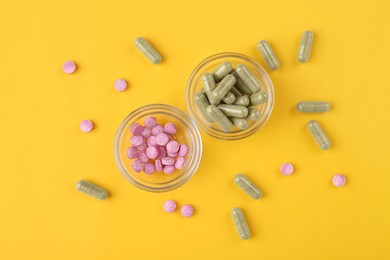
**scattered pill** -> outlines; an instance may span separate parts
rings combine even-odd
[[[163,170],[163,166],[161,160],[157,159],[159,160],[155,160],[155,167],[157,172],[162,172]]]
[[[83,120],[82,122],[81,120],[80,127],[81,131],[84,132],[88,132],[92,131],[92,130],[94,126],[92,122],[93,121],[87,120]]]
[[[223,131],[228,132],[229,132],[232,126],[232,123],[224,113],[214,105],[210,105],[206,110],[206,113],[220,126]]]
[[[240,129],[243,130],[247,129],[249,127],[249,123],[247,119],[243,118],[241,118],[231,117],[230,119],[235,126]]]
[[[231,117],[244,118],[248,116],[248,111],[247,107],[243,106],[235,105],[222,104],[218,106],[218,110],[219,108],[226,116]]]
[[[188,145],[184,144],[182,144],[180,145],[179,154],[177,154],[181,157],[183,157],[187,156],[189,152],[189,148]]]
[[[135,41],[135,45],[153,64],[157,64],[161,62],[161,57],[159,53],[153,48],[147,40],[141,37],[137,37]]]
[[[244,191],[250,196],[254,199],[258,199],[262,197],[262,193],[260,189],[244,175],[242,174],[237,174],[234,178],[234,182]]]
[[[337,187],[341,187],[345,185],[346,181],[346,177],[344,175],[340,174],[337,174],[333,176],[332,180],[333,184]]]
[[[183,169],[186,163],[186,159],[183,157],[178,157],[175,163],[175,168],[180,170]]]
[[[72,61],[66,61],[63,65],[63,71],[68,74],[69,74],[73,73],[76,69],[76,66],[74,62]]]
[[[235,226],[239,236],[242,240],[244,240],[248,239],[251,235],[247,222],[243,213],[241,209],[239,208],[233,208],[231,213],[234,223]]]
[[[146,154],[149,159],[154,159],[158,157],[160,152],[160,151],[157,147],[151,146],[146,149]]]
[[[212,94],[216,87],[216,85],[215,81],[213,77],[210,73],[205,73],[201,76],[201,80],[203,83],[203,88],[206,93],[206,95],[210,104],[213,105],[219,104],[219,103],[213,96],[213,94]]]
[[[232,92],[228,92],[223,99],[222,99],[225,104],[232,104],[234,103],[236,99],[235,95]]]
[[[175,164],[175,159],[170,157],[165,157],[161,159],[162,164],[165,165],[170,166]]]
[[[154,117],[153,116],[146,118],[144,121],[145,128],[146,127],[148,128],[151,129],[157,125],[157,119]]]
[[[247,119],[255,121],[258,121],[259,120],[261,116],[261,112],[257,109],[255,108],[251,108],[251,107],[248,109],[249,111],[247,118]]]
[[[161,125],[158,124],[152,128],[152,133],[155,137],[156,136],[160,133],[163,133],[164,131],[164,127]]]
[[[262,88],[262,84],[260,80],[252,74],[252,73],[246,66],[242,64],[238,64],[236,68],[236,72],[242,80],[244,84],[250,91],[250,93],[247,93],[249,91],[245,91],[241,86],[240,89],[242,90],[249,95],[250,94],[255,93],[261,90]]]
[[[171,213],[175,211],[176,209],[176,202],[172,200],[168,200],[164,202],[164,206],[163,207],[166,212]]]
[[[190,205],[187,204],[187,205],[182,206],[181,211],[182,216],[187,217],[191,217],[194,213],[194,208]]]
[[[265,92],[258,92],[256,93],[251,95],[250,97],[251,105],[259,105],[264,103],[268,101],[268,94]]]
[[[146,138],[146,139],[150,137],[152,134],[152,130],[150,128],[146,128],[147,127],[143,128],[143,129],[140,135],[144,138]]]
[[[231,72],[233,68],[231,63],[227,62],[223,62],[222,64],[217,67],[213,73],[213,76],[215,80],[215,82],[219,82],[220,81],[227,75]]]
[[[166,123],[164,127],[164,132],[170,135],[172,135],[176,134],[177,128],[175,124],[171,123]]]
[[[250,100],[248,96],[240,96],[238,97],[237,97],[234,103],[234,105],[247,106],[249,106],[250,102]]]
[[[137,148],[133,147],[128,147],[126,153],[128,158],[131,159],[135,159],[139,157],[139,153]]]
[[[135,159],[132,163],[131,165],[132,169],[136,172],[140,172],[144,169],[144,165],[139,159]]]
[[[118,91],[121,92],[125,90],[126,90],[127,86],[127,82],[123,79],[119,79],[117,80],[116,80],[114,84],[114,88]]]
[[[280,66],[280,65],[279,61],[270,45],[268,41],[264,40],[261,40],[258,45],[258,48],[261,54],[267,65],[271,70],[275,70],[279,68]]]
[[[292,174],[294,172],[294,168],[292,164],[290,163],[283,163],[280,168],[280,172],[285,175],[287,176]]]
[[[310,120],[307,124],[307,126],[310,132],[314,138],[315,140],[322,150],[326,150],[330,148],[331,147],[331,143],[327,136],[317,121],[313,120]]]
[[[130,132],[134,135],[140,135],[143,130],[143,129],[142,125],[138,123],[133,123],[135,124],[132,124],[130,128]]]
[[[194,98],[195,102],[200,110],[202,114],[203,114],[207,121],[212,122],[213,120],[207,115],[206,110],[207,108],[210,104],[205,94],[201,93],[197,93]]]
[[[177,169],[172,165],[165,165],[163,168],[164,173],[168,174],[175,173],[173,172]]]
[[[131,144],[135,146],[137,146],[141,145],[144,141],[143,137],[140,135],[133,135],[130,140]]]
[[[249,88],[241,77],[237,72],[236,69],[233,69],[231,73],[236,79],[236,83],[234,87],[232,89],[233,92],[235,87],[239,91],[241,91],[241,93],[249,95],[252,94],[252,90]],[[240,74],[244,76],[245,79],[249,82],[248,76],[253,76],[249,71],[244,65],[239,65],[236,67],[240,67],[239,71],[240,70],[241,70]],[[256,84],[257,86],[258,82],[250,82],[250,84]],[[259,87],[254,87],[251,85],[251,87],[256,89]],[[251,81],[257,81],[252,79],[251,79]]]
[[[298,103],[297,103],[296,107],[299,112],[327,112],[329,111],[331,106],[330,105],[328,102],[324,102],[308,101],[303,101]]]
[[[303,63],[308,61],[309,59],[312,45],[313,37],[313,33],[310,31],[305,31],[302,36],[298,51],[298,53],[297,57],[299,62]]]
[[[213,91],[212,94],[213,98],[219,103],[231,89],[234,85],[236,82],[235,76],[228,74],[222,80]]]
[[[76,183],[76,189],[79,191],[89,195],[95,198],[102,200],[106,199],[108,196],[108,192],[104,189],[90,182],[83,180],[81,180]]]
[[[148,174],[153,174],[156,170],[155,165],[151,163],[146,163],[144,166],[144,172]]]

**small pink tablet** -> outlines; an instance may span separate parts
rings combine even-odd
[[[183,169],[186,164],[186,159],[184,157],[180,157],[176,160],[175,164],[175,168],[180,170]]]
[[[76,69],[76,66],[74,62],[72,61],[66,61],[63,65],[63,71],[68,74],[69,74],[73,73]]]
[[[160,150],[156,147],[150,146],[152,147],[148,147],[146,150],[146,154],[148,158],[153,159],[157,158],[159,156]]]
[[[184,156],[188,155],[189,151],[189,149],[188,145],[184,144],[181,144],[180,146],[179,153],[178,155],[182,157],[186,157]]]
[[[160,133],[156,136],[157,138],[157,144],[161,146],[163,146],[167,145],[167,144],[170,140],[170,139],[168,135],[164,133]]]
[[[138,123],[134,123],[132,126],[131,124],[130,131],[133,135],[140,135],[143,130],[143,129],[142,125]]]
[[[139,155],[138,150],[137,148],[133,147],[128,147],[126,153],[128,158],[130,159],[134,159],[138,158]]]
[[[294,168],[292,164],[290,163],[283,163],[280,168],[280,172],[285,175],[287,176],[291,175],[294,171]]]
[[[144,140],[142,136],[140,135],[133,135],[130,140],[131,144],[135,146],[138,146],[142,144],[143,142],[144,144]]]
[[[185,217],[191,217],[194,213],[194,208],[190,205],[184,205],[181,209],[181,214]]]
[[[172,123],[166,123],[164,127],[164,132],[170,135],[174,135],[176,132],[176,125]]]
[[[127,86],[127,82],[123,79],[117,79],[114,84],[114,87],[117,91],[121,92],[125,90],[126,90]]]
[[[163,170],[163,166],[161,160],[155,160],[155,167],[157,172],[162,172]]]
[[[164,130],[163,126],[162,126],[158,124],[152,128],[152,133],[155,137],[156,136],[160,133],[163,133],[164,131]]]
[[[346,181],[346,177],[344,175],[340,174],[337,174],[333,176],[332,180],[333,184],[337,187],[341,187],[345,185]]]
[[[175,211],[176,209],[176,205],[175,201],[171,200],[167,200],[167,202],[166,200],[163,207],[166,212],[171,213]]]
[[[173,173],[175,171],[175,167],[172,165],[165,165],[163,169],[164,173],[169,174]]]
[[[92,131],[92,130],[94,126],[92,122],[93,121],[87,120],[83,120],[82,122],[81,120],[80,127],[81,131],[84,132],[88,132]]]
[[[180,147],[179,143],[176,141],[169,141],[166,146],[166,147],[168,154],[170,154],[177,153]]]
[[[151,129],[157,125],[157,121],[155,117],[151,116],[151,117],[146,118],[144,122],[145,126],[146,127],[150,129]]]
[[[144,172],[148,174],[152,174],[154,173],[156,169],[155,170],[155,165],[151,163],[146,163],[144,166]]]
[[[143,170],[144,166],[144,165],[139,159],[135,159],[132,163],[131,165],[132,169],[136,172],[141,172]]]

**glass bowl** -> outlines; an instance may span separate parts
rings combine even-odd
[[[251,58],[240,53],[228,52],[213,55],[207,58],[197,65],[191,74],[187,82],[186,91],[186,103],[187,109],[190,115],[195,121],[198,127],[212,137],[224,140],[239,140],[250,136],[263,127],[268,120],[272,112],[274,103],[274,90],[272,82],[268,74],[261,65]],[[225,61],[230,62],[234,68],[239,64],[243,64],[262,82],[263,86],[262,90],[268,94],[268,101],[257,106],[252,106],[258,109],[261,113],[260,119],[256,121],[251,121],[249,127],[243,131],[234,126],[231,132],[224,132],[214,123],[209,123],[195,103],[194,97],[202,88],[201,75],[206,72],[212,73],[219,65]]]
[[[200,134],[192,119],[182,111],[169,105],[161,104],[151,104],[139,108],[132,112],[123,120],[118,129],[115,137],[114,146],[114,154],[116,163],[122,174],[130,183],[141,189],[152,192],[163,192],[175,189],[181,186],[189,180],[193,176],[197,169],[201,160],[202,152],[202,142]],[[156,117],[158,123],[163,125],[168,122],[174,123],[177,127],[177,132],[173,138],[181,144],[188,144],[190,151],[186,157],[187,161],[186,166],[181,170],[176,169],[174,173],[170,174],[166,174],[163,172],[156,172],[150,175],[143,172],[137,173],[131,167],[132,160],[127,157],[126,152],[127,148],[131,146],[130,139],[132,135],[130,132],[130,126],[136,122],[144,125],[144,119],[151,116]]]

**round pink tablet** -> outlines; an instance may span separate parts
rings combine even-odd
[[[179,170],[183,169],[186,163],[186,159],[184,157],[180,157],[176,160],[175,164],[175,168],[177,169],[181,169]]]
[[[66,61],[63,65],[63,71],[68,74],[69,74],[73,73],[76,69],[76,66],[74,62],[72,61]]]
[[[178,155],[178,153],[168,153],[167,155],[172,158],[176,158]]]
[[[181,209],[181,214],[185,217],[191,217],[194,213],[194,208],[190,205],[184,205]]]
[[[287,176],[292,174],[294,172],[294,168],[292,164],[290,163],[283,163],[280,168],[280,172],[285,175]]]
[[[144,121],[145,127],[149,128],[151,129],[157,125],[157,121],[155,117],[152,116],[147,118]]]
[[[165,147],[161,146],[158,146],[158,147],[160,151],[159,156],[156,158],[161,159],[167,156],[167,152]]]
[[[166,146],[166,147],[168,154],[170,154],[177,153],[180,147],[179,143],[176,141],[169,141]]]
[[[140,160],[136,159],[132,162],[131,166],[132,168],[135,172],[141,172],[143,170],[144,166],[144,165]]]
[[[141,162],[146,163],[150,160],[149,159],[146,153],[147,152],[142,151],[139,153],[139,157],[138,158]]]
[[[179,153],[178,155],[182,157],[184,157],[189,153],[189,149],[188,145],[184,144],[180,145]]]
[[[144,141],[143,137],[139,135],[135,135],[133,136],[132,136],[130,141],[132,145],[133,144],[135,146],[137,146],[141,145]]]
[[[344,186],[346,182],[346,177],[344,175],[340,174],[337,174],[333,176],[332,181],[335,186],[340,187]]]
[[[155,170],[155,165],[151,163],[146,163],[144,166],[144,172],[148,174],[152,174],[154,173],[156,169]]]
[[[83,120],[82,122],[81,120],[80,127],[81,131],[84,132],[88,132],[92,131],[92,130],[94,126],[92,122],[93,121],[87,120]]]
[[[168,144],[170,138],[169,137],[166,133],[159,133],[156,137],[157,143],[158,145],[163,146],[167,145],[167,142]]]
[[[152,133],[155,137],[156,136],[160,133],[163,133],[164,131],[164,130],[163,126],[162,126],[158,124],[159,125],[154,126],[152,129]]]
[[[171,213],[175,211],[176,209],[176,205],[175,201],[171,200],[167,200],[167,202],[166,200],[163,207],[166,212]]]
[[[139,155],[138,150],[137,148],[133,147],[128,147],[126,153],[128,158],[130,159],[134,159],[138,158]]]
[[[173,173],[175,171],[175,167],[172,165],[165,165],[163,169],[164,173],[169,174]]]
[[[152,146],[158,146],[156,137],[154,136],[150,136],[147,140],[147,144],[149,147]]]
[[[135,146],[137,149],[137,150],[141,151],[145,151],[147,147],[146,143],[144,141],[141,145]]]
[[[138,123],[134,123],[130,128],[130,132],[134,135],[140,135],[143,130],[143,129],[142,125]]]
[[[169,157],[165,157],[161,159],[163,165],[173,165],[175,164],[175,160],[173,158]]]
[[[157,172],[162,172],[163,170],[163,166],[161,160],[155,160],[155,167]]]
[[[176,125],[172,123],[166,123],[164,127],[164,132],[168,134],[173,135],[176,133]]]
[[[153,159],[157,158],[159,154],[160,150],[156,147],[150,146],[152,147],[148,147],[146,150],[146,154],[148,158]]]
[[[114,87],[117,91],[121,92],[125,90],[126,90],[127,86],[127,82],[123,79],[117,79],[114,84]]]
[[[144,137],[145,138],[149,138],[152,134],[152,133],[151,129],[145,127],[142,131],[140,135]]]

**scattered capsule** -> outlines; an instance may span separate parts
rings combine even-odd
[[[317,121],[313,120],[310,120],[307,124],[307,126],[308,128],[315,140],[322,150],[326,150],[330,148],[331,147],[331,143],[327,136]]]
[[[268,94],[265,92],[257,92],[259,93],[252,94],[250,97],[251,105],[258,105],[264,103],[268,101]]]
[[[224,132],[229,132],[232,126],[232,123],[224,113],[222,113],[220,109],[218,109],[215,105],[211,105],[207,107],[206,112],[213,120],[213,121],[219,125]]]
[[[219,102],[223,99],[228,92],[229,92],[236,82],[235,76],[228,74],[223,79],[214,90],[213,89],[212,95],[214,99],[215,100]]]
[[[232,87],[231,92],[237,97],[243,96],[245,94],[236,86],[237,84],[237,80],[238,80],[236,76],[236,85]]]
[[[242,130],[244,130],[248,128],[249,126],[248,120],[244,118],[240,118],[232,117],[230,119],[236,127]]]
[[[243,106],[235,105],[222,104],[217,107],[227,116],[230,117],[234,117],[243,118],[247,117],[249,112],[248,111],[247,107]]]
[[[261,81],[252,74],[246,66],[242,64],[238,64],[236,68],[236,72],[243,81],[246,87],[250,89],[250,93],[247,93],[243,90],[246,94],[250,94],[255,93],[261,90],[262,86],[262,85]]]
[[[247,86],[241,77],[240,77],[235,69],[233,69],[230,74],[236,77],[236,82],[235,87],[236,87],[240,90],[245,94],[249,95],[253,93],[252,92],[251,89]]]
[[[250,100],[248,96],[240,96],[238,97],[237,97],[234,103],[235,105],[248,106],[249,106],[250,102]]]
[[[247,222],[243,213],[241,209],[239,208],[233,208],[231,213],[234,223],[235,226],[239,236],[242,240],[244,240],[248,239],[251,235]]]
[[[313,37],[313,33],[310,31],[305,31],[302,36],[298,51],[298,53],[297,57],[299,62],[303,63],[308,61],[309,59],[312,46]]]
[[[213,97],[212,93],[216,87],[216,85],[213,77],[212,74],[206,72],[201,76],[201,80],[203,83],[203,88],[210,103],[210,104],[215,105],[219,104],[215,98]]]
[[[135,45],[152,63],[157,64],[161,62],[161,57],[159,53],[151,46],[147,40],[141,37],[137,37],[135,41]]]
[[[248,109],[249,111],[247,118],[247,119],[255,121],[259,120],[261,116],[261,112],[257,109],[255,108],[251,108],[251,107]]]
[[[303,101],[305,102],[301,102],[297,103],[296,107],[299,112],[328,112],[330,109],[330,104],[327,102],[319,102]]]
[[[261,54],[267,65],[271,70],[275,70],[279,68],[280,66],[280,65],[279,61],[270,45],[268,41],[264,40],[261,40],[258,45],[258,48]]]
[[[221,81],[224,77],[232,71],[233,67],[231,63],[227,62],[223,62],[222,64],[217,67],[213,73],[214,78],[216,82],[217,82]]]
[[[262,193],[260,189],[248,179],[245,175],[241,174],[237,174],[234,178],[234,182],[244,191],[250,196],[254,199],[258,199],[262,197]]]
[[[228,92],[223,99],[223,102],[226,104],[233,104],[235,102],[236,98],[236,97],[232,92]]]
[[[102,200],[106,199],[108,196],[108,192],[104,189],[84,180],[81,180],[77,182],[76,187],[77,190],[84,193],[89,195],[95,198]]]
[[[207,108],[210,104],[205,94],[201,93],[197,93],[194,98],[195,102],[199,108],[202,113],[209,122],[211,122],[213,121],[210,116],[206,113],[206,110]]]

